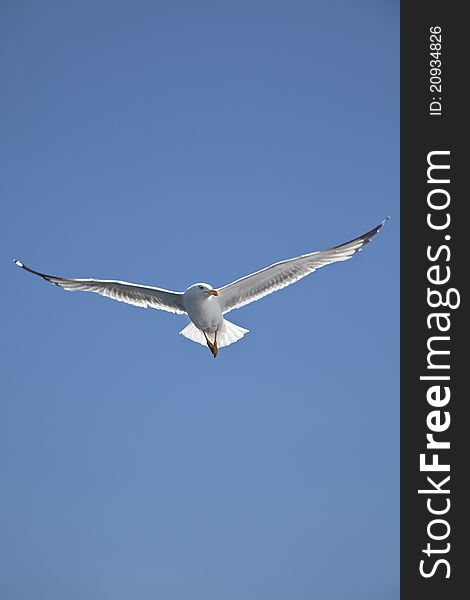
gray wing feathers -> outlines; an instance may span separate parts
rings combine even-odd
[[[143,286],[122,281],[106,280],[84,279],[71,279],[47,275],[33,270],[26,266],[20,261],[14,261],[18,266],[44,279],[69,291],[83,291],[96,293],[115,300],[129,304],[145,308],[149,307],[163,310],[175,313],[182,314],[186,312],[182,298],[183,294],[181,293],[149,286]]]
[[[344,244],[329,249],[308,254],[276,263],[262,270],[239,279],[219,289],[220,302],[224,313],[258,300],[271,293],[287,286],[310,274],[319,268],[335,262],[348,260],[366,244],[381,228],[386,221],[382,223],[370,231]]]

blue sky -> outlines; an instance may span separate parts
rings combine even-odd
[[[262,2],[57,2],[35,2],[3,2],[0,11],[0,63],[2,86],[1,210],[2,350],[0,453],[2,463],[0,596],[10,600],[155,599],[175,600],[398,599],[398,317],[399,168],[398,7],[394,1]],[[70,277],[115,278],[180,290],[201,279],[217,287],[273,262],[347,241],[375,226],[387,215],[393,217],[374,241],[350,261],[324,268],[293,286],[231,314],[229,319],[251,331],[243,340],[221,351],[215,361],[208,350],[179,336],[186,318],[124,305],[90,294],[70,294],[18,270],[11,261],[18,257],[35,269]]]

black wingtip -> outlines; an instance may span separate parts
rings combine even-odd
[[[380,231],[385,224],[391,217],[390,216],[386,216],[379,225],[373,229],[367,234],[365,235],[371,237]]]
[[[345,246],[354,242],[362,242],[361,246],[354,251],[359,252],[364,245],[368,244],[375,235],[379,232],[386,222],[390,217],[386,217],[381,223],[369,231],[365,233],[360,236],[338,246],[333,247],[336,249],[341,248]]]
[[[376,234],[380,231],[385,224],[390,218],[390,216],[388,216],[384,219],[383,219],[381,223],[377,226],[362,236],[367,241]]]
[[[14,259],[14,263],[20,268],[28,272],[38,276],[44,279],[49,281],[50,276],[40,272],[34,270],[25,265],[23,262],[17,259]]]

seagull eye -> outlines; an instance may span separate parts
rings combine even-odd
[[[203,286],[199,286],[199,289],[202,290],[204,289]]]

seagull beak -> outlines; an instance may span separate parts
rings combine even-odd
[[[219,292],[215,289],[213,289],[208,291],[208,294],[214,296],[218,296],[219,294]]]

